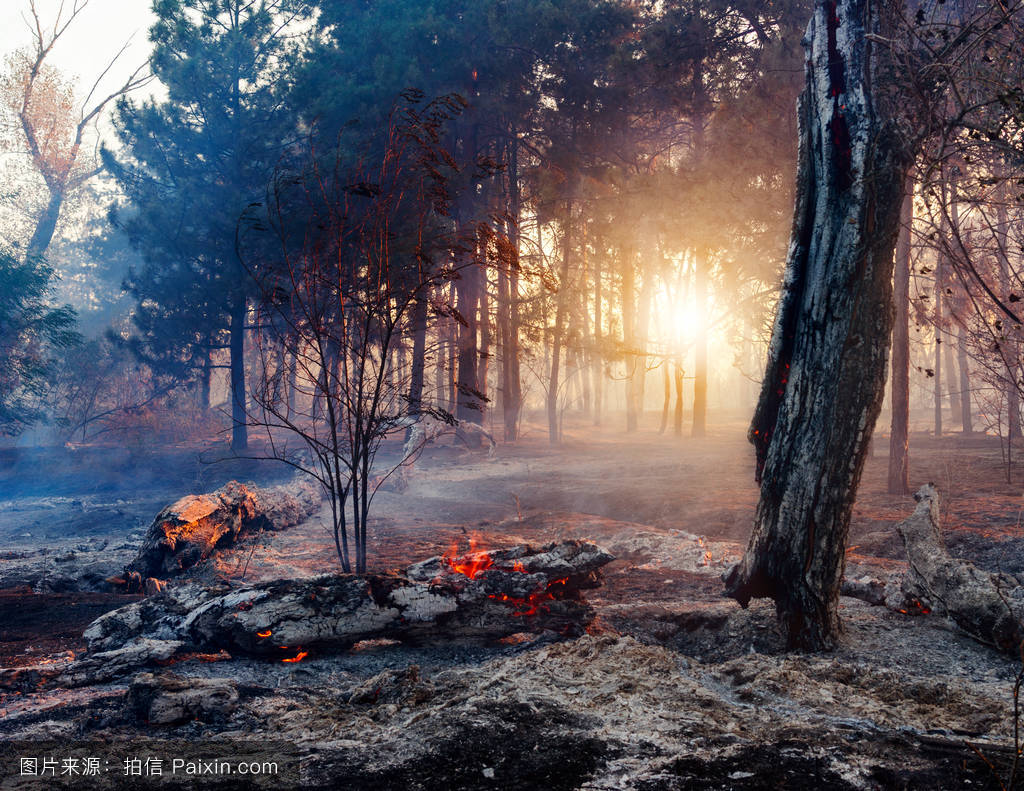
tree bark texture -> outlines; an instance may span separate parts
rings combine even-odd
[[[895,319],[892,336],[891,428],[888,479],[888,493],[902,495],[909,494],[909,468],[908,447],[909,425],[909,370],[910,360],[909,337],[909,298],[911,225],[913,221],[913,184],[909,184],[901,207],[899,235],[894,260],[894,291]]]
[[[726,591],[745,606],[752,597],[772,597],[793,648],[817,650],[833,647],[839,634],[838,602],[851,509],[867,453],[869,438],[882,403],[892,313],[892,267],[907,160],[904,145],[871,92],[878,57],[865,33],[879,31],[879,8],[865,0],[827,0],[817,3],[805,37],[806,84],[798,106],[800,136],[796,206],[785,277],[759,401],[748,436],[755,446],[761,488],[754,531],[743,559],[728,573]]]

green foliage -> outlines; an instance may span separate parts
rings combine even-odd
[[[289,49],[281,27],[301,12],[301,4],[287,0],[267,0],[255,3],[239,0],[158,0],[154,7],[158,20],[150,34],[154,44],[152,70],[168,90],[166,102],[120,100],[116,120],[119,137],[131,159],[120,161],[108,150],[103,157],[128,197],[127,206],[113,212],[113,218],[143,255],[144,265],[131,271],[124,285],[139,303],[132,317],[138,332],[133,344],[139,356],[157,370],[184,381],[207,361],[210,350],[225,347],[230,307],[252,288],[237,260],[235,241],[239,219],[250,204],[263,198],[268,181],[294,132],[294,120],[282,103],[282,61]]]
[[[68,348],[79,342],[79,334],[74,330],[75,313],[69,306],[53,307],[46,301],[51,292],[52,269],[40,259],[23,260],[8,250],[0,248],[0,434],[15,436],[45,417],[46,409],[43,401],[54,374],[54,352]]]

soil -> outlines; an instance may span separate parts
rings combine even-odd
[[[586,595],[599,614],[590,634],[569,643],[529,630],[496,644],[405,645],[384,641],[289,666],[246,657],[183,661],[163,672],[237,685],[239,704],[221,717],[174,726],[156,733],[138,722],[123,703],[130,678],[83,689],[0,694],[0,743],[70,736],[120,743],[145,737],[186,740],[282,737],[304,757],[305,787],[398,788],[628,788],[645,789],[994,788],[1012,747],[1012,687],[1019,664],[957,633],[939,617],[902,614],[853,599],[842,599],[846,636],[835,653],[825,656],[787,654],[769,603],[755,601],[747,611],[722,596],[721,574],[738,558],[750,533],[758,493],[744,422],[722,420],[701,440],[569,423],[565,443],[552,448],[540,426],[530,425],[519,443],[499,446],[493,456],[452,445],[427,449],[398,491],[383,488],[374,500],[369,557],[373,570],[398,569],[456,546],[489,548],[570,538],[594,540],[618,558],[606,568],[604,586]],[[35,565],[70,546],[80,559],[129,554],[157,510],[186,493],[212,490],[231,478],[274,484],[291,474],[265,465],[212,468],[197,464],[195,449],[181,449],[131,475],[129,462],[92,456],[86,468],[66,459],[47,465],[57,474],[55,490],[40,487],[19,463],[1,474],[14,494],[0,501],[0,580],[22,580]],[[943,497],[943,530],[951,552],[988,569],[1024,575],[1024,470],[1014,468],[1009,484],[996,437],[911,437],[911,488],[934,481]],[[112,592],[31,593],[24,587],[0,592],[0,667],[17,667],[82,651],[80,632],[92,618],[129,600]],[[216,572],[232,582],[308,576],[338,569],[325,512],[297,528],[258,535],[217,561]],[[892,526],[913,511],[913,498],[885,492],[887,459],[880,450],[868,463],[852,518],[848,571],[883,581],[903,568],[902,546]],[[106,470],[97,481],[81,470]]]

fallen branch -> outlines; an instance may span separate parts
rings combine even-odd
[[[985,572],[971,563],[950,557],[940,532],[939,521],[939,495],[932,484],[922,486],[915,495],[918,504],[911,516],[896,526],[907,552],[908,572],[902,587],[903,598],[922,610],[933,610],[948,617],[965,633],[976,640],[1016,656],[1024,636],[1019,612],[1015,611],[1024,593],[1020,581],[1008,574]]]

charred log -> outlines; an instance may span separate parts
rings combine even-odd
[[[493,639],[524,631],[549,631],[575,637],[594,619],[594,609],[580,596],[582,591],[601,585],[600,569],[614,558],[594,545],[583,541],[565,541],[538,548],[523,546],[492,552],[477,552],[458,557],[436,557],[410,567],[405,574],[328,575],[304,580],[281,580],[235,589],[181,585],[104,615],[92,623],[84,634],[91,656],[108,662],[138,648],[140,665],[153,664],[140,647],[163,640],[177,652],[223,650],[295,662],[310,654],[343,650],[367,639],[432,640],[451,637]]]
[[[244,534],[264,529],[277,530],[299,524],[319,508],[321,500],[319,491],[311,484],[306,483],[262,489],[233,481],[212,493],[186,496],[161,511],[148,530],[139,554],[126,568],[124,578],[129,590],[142,590],[148,595],[159,593],[164,587],[161,580],[177,576],[211,556],[215,550],[232,545]]]

